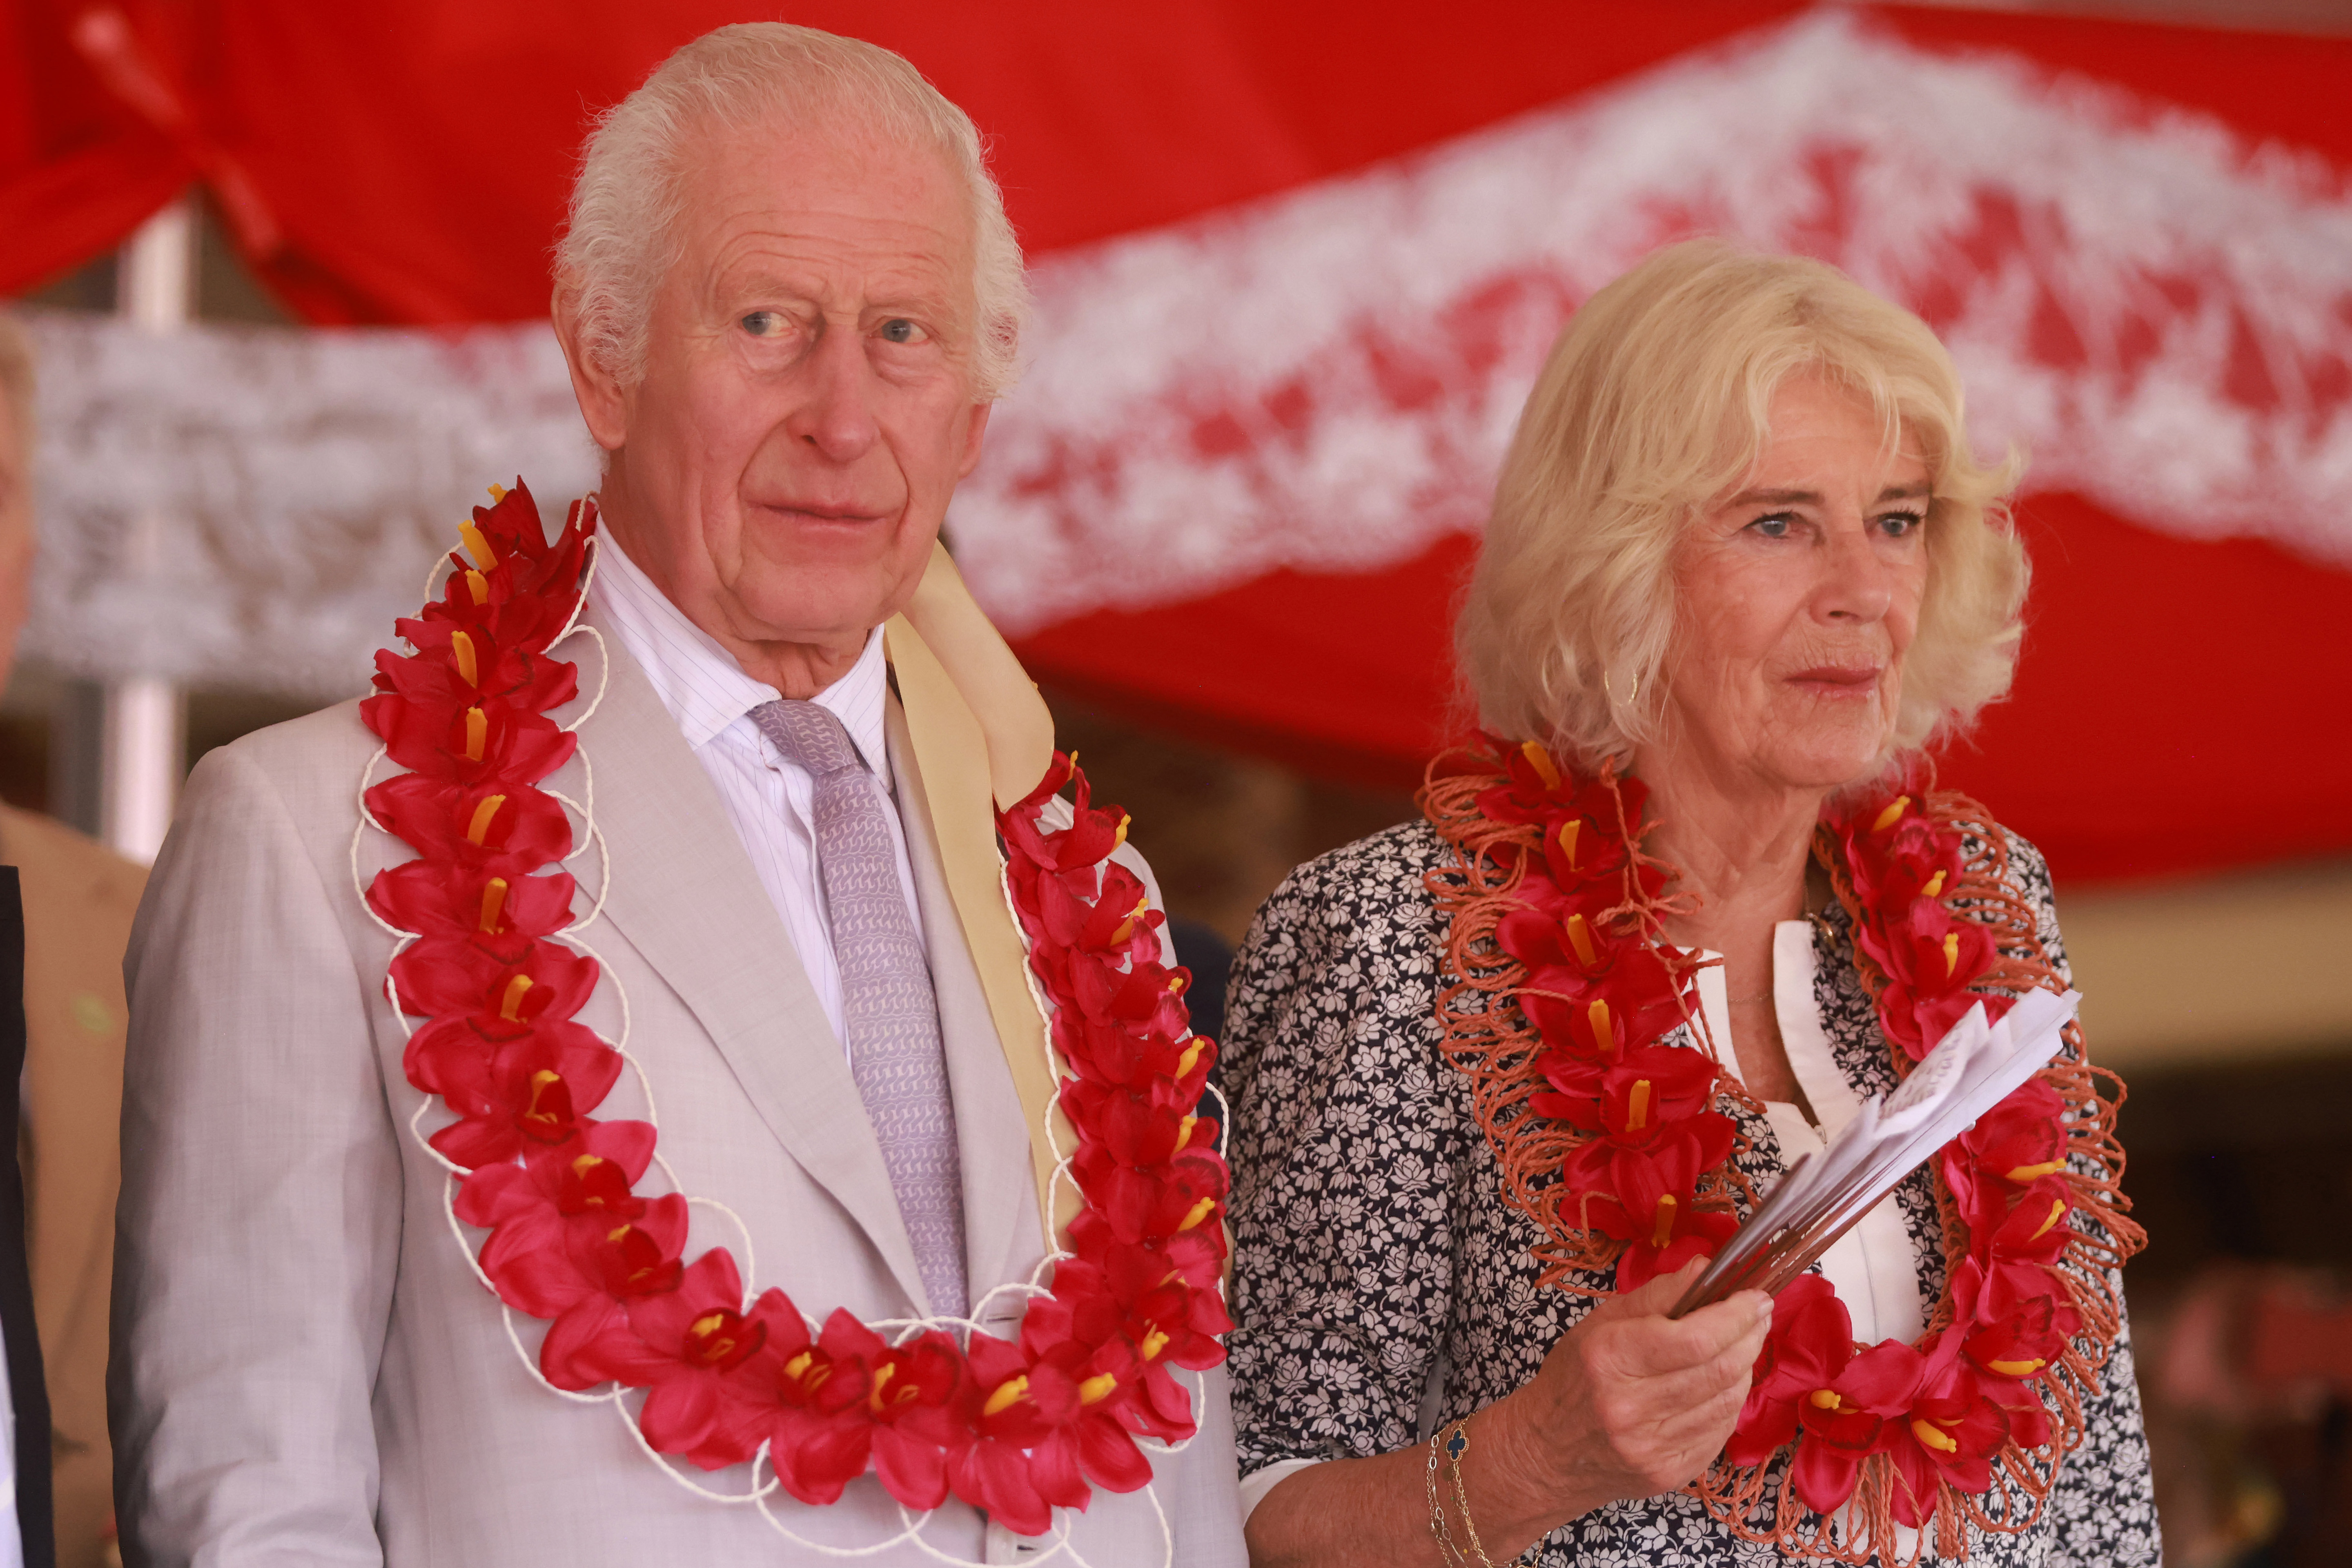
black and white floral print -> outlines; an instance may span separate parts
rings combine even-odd
[[[1242,1474],[1284,1460],[1363,1458],[1408,1447],[1526,1384],[1559,1335],[1590,1309],[1591,1300],[1537,1285],[1535,1223],[1503,1201],[1493,1155],[1472,1108],[1468,1081],[1443,1058],[1434,1008],[1446,930],[1423,878],[1452,853],[1427,823],[1412,822],[1355,843],[1297,869],[1259,911],[1234,968],[1224,1047],[1233,1118],[1235,1329],[1228,1339]],[[2021,1535],[1972,1535],[1969,1558],[1991,1568],[2155,1564],[2159,1542],[2127,1326],[2086,1409],[2088,1429],[2034,1527]],[[1738,1542],[1685,1492],[1616,1503],[1576,1519],[1530,1552],[1539,1568],[1693,1568],[1778,1562],[1773,1546]],[[1894,1087],[1888,1050],[1853,964],[1845,912],[1835,906],[1814,921],[1821,1009],[1837,1065],[1864,1096]],[[1931,1185],[1922,1171],[1898,1191],[1920,1257],[1923,1300],[1939,1300],[1944,1268]],[[2038,851],[2010,835],[2012,876],[2041,911],[2040,934],[2054,964],[2064,969],[2046,868]],[[1766,1120],[1730,1104],[1749,1145],[1742,1169],[1761,1188],[1784,1167]]]

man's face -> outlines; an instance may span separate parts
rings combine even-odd
[[[812,690],[842,673],[871,628],[899,609],[920,579],[954,484],[976,464],[989,405],[974,399],[973,235],[969,199],[938,152],[774,126],[702,137],[689,145],[677,234],[678,258],[653,297],[646,376],[632,389],[581,387],[592,430],[612,455],[602,499],[610,531],[635,561],[695,623],[730,648],[755,677]]]
[[[19,634],[26,617],[34,542],[30,481],[31,457],[27,435],[8,398],[0,395],[0,689],[5,689]]]

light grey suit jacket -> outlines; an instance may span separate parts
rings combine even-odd
[[[142,906],[127,963],[131,1000],[110,1388],[121,1532],[132,1564],[575,1568],[834,1561],[780,1534],[751,1508],[697,1497],[656,1468],[614,1405],[574,1404],[534,1382],[446,1215],[445,1175],[409,1131],[422,1097],[401,1068],[404,1032],[383,996],[392,939],[369,918],[357,888],[410,849],[369,829],[352,863],[358,782],[377,742],[349,703],[215,750],[194,771]],[[608,976],[581,1017],[612,1040],[626,1036],[657,1097],[660,1146],[688,1194],[725,1204],[743,1224],[698,1204],[688,1257],[718,1244],[816,1317],[841,1306],[868,1321],[913,1315],[922,1289],[882,1157],[838,1042],[707,775],[618,638],[606,633],[611,685],[552,787],[593,805],[611,868],[603,916],[583,932]],[[1044,1251],[1025,1122],[939,863],[912,749],[893,705],[892,757],[936,988],[961,1144],[971,1294],[1027,1276]],[[1237,1568],[1245,1563],[1223,1371],[1209,1375],[1199,1437],[1180,1455],[1158,1458],[1153,1496],[1100,1494],[1069,1522],[1077,1557],[1100,1568],[1162,1563]],[[778,1520],[806,1541],[857,1548],[899,1533],[899,1510],[869,1477],[826,1510],[772,1496]],[[926,1527],[932,1546],[972,1562],[1040,1562],[1045,1554],[952,1500]],[[625,1074],[598,1115],[652,1118],[634,1075]],[[750,1470],[686,1470],[698,1485],[740,1494]],[[897,1565],[936,1561],[905,1542],[858,1562]],[[593,847],[573,863],[586,909],[599,880]],[[597,654],[581,638],[565,647],[593,690]],[[542,1325],[517,1316],[522,1348],[535,1353]],[[987,1326],[1010,1334],[1017,1303]]]

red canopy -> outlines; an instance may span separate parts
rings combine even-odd
[[[600,0],[431,0],[331,7],[278,0],[120,6],[0,0],[0,290],[22,290],[110,247],[191,180],[209,185],[255,270],[312,322],[447,324],[530,319],[545,312],[546,261],[583,124],[679,43],[745,11],[695,0],[652,7]],[[1320,183],[1600,88],[1801,7],[1743,0],[1633,7],[1586,0],[1491,0],[1443,12],[1386,0],[1339,7],[1180,0],[1144,8],[1085,4],[823,0],[793,19],[872,39],[907,54],[990,133],[1014,222],[1036,256]],[[2192,539],[2070,493],[2040,492],[2020,509],[2037,567],[2033,619],[2017,691],[1946,764],[1947,777],[1983,795],[2074,880],[2223,866],[2352,848],[2352,572],[2263,538]],[[1474,544],[1457,533],[1370,572],[1276,571],[1183,602],[1082,613],[1025,637],[1022,649],[1040,676],[1199,735],[1361,778],[1407,783],[1448,724],[1447,606]],[[1872,14],[1913,47],[1940,54],[1985,49],[2123,89],[2158,117],[2172,107],[2216,118],[2239,137],[2295,148],[2315,190],[2352,176],[2352,44],[2243,33],[1894,6]],[[2352,416],[2352,292],[2336,300],[2333,348],[2296,374],[2318,425]]]

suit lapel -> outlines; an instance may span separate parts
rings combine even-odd
[[[949,884],[931,800],[908,733],[904,709],[894,698],[887,709],[887,729],[900,816],[908,841],[955,1110],[964,1203],[968,1276],[974,1302],[1038,1257],[1042,1237],[1031,1181],[1028,1124]]]
[[[586,620],[601,633],[610,668],[604,700],[580,732],[593,768],[596,818],[608,845],[611,885],[603,913],[691,1011],[726,1061],[751,1103],[782,1145],[856,1221],[913,1301],[925,1301],[920,1278],[882,1154],[841,1046],[709,776],[616,635],[592,609]]]

